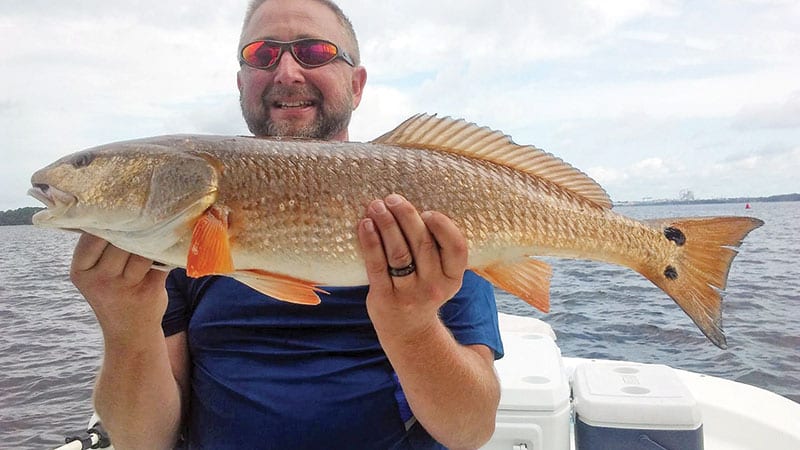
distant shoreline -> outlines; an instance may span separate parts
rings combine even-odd
[[[673,200],[666,199],[662,200],[632,201],[628,201],[614,202],[614,206],[668,205],[710,204],[733,203],[783,202],[800,201],[800,193],[795,193],[791,194],[785,194],[766,197],[747,197],[715,199]],[[0,211],[0,226],[15,225],[32,225],[31,219],[34,214],[46,208],[41,207],[25,207],[12,210]]]
[[[672,199],[649,200],[637,201],[626,201],[614,202],[614,206],[630,206],[653,205],[680,205],[703,204],[747,203],[784,202],[800,201],[800,193],[793,193],[763,197],[745,197],[729,198],[707,199],[682,200]]]
[[[12,210],[0,211],[0,226],[13,225],[32,225],[31,219],[34,214],[46,208],[41,207],[25,207]]]

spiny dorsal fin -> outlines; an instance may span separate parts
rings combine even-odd
[[[458,120],[448,117],[440,118],[435,115],[419,114],[410,118],[391,131],[371,142],[408,148],[420,148],[444,151],[491,162],[509,167],[547,180],[586,199],[603,208],[610,208],[612,204],[610,198],[601,186],[584,173],[555,156],[533,146],[522,146],[514,143],[508,135],[462,120]]]

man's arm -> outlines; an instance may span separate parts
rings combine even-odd
[[[188,355],[185,333],[180,333],[165,339],[161,326],[161,320],[166,308],[167,298],[165,287],[166,273],[151,269],[152,261],[123,251],[96,237],[84,233],[76,246],[71,269],[71,279],[94,310],[103,333],[105,354],[97,380],[94,395],[95,408],[117,449],[144,448],[172,448],[178,437],[181,420],[182,393],[188,392]]]
[[[499,385],[493,366],[493,353],[489,348],[481,345],[463,346],[456,342],[445,326],[441,324],[413,338],[379,332],[380,340],[397,374],[412,410],[419,421],[435,439],[450,449],[475,449],[486,443],[494,432],[495,420],[499,399]]]
[[[490,349],[482,345],[464,346],[458,343],[438,317],[439,308],[459,290],[467,262],[467,246],[463,235],[447,217],[438,213],[420,213],[402,197],[392,195],[381,201],[371,202],[366,217],[359,225],[359,237],[366,262],[370,286],[367,302],[368,311],[382,346],[395,370],[415,416],[433,437],[449,448],[476,448],[484,444],[493,434],[500,390],[493,364],[493,355]],[[414,261],[416,271],[404,277],[390,277],[387,267],[402,268]]]

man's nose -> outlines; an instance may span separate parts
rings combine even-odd
[[[280,84],[285,84],[300,83],[304,82],[303,69],[289,51],[285,51],[281,56],[274,70],[274,82]]]

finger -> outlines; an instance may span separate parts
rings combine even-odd
[[[169,272],[151,269],[144,275],[143,282],[146,284],[153,283],[157,286],[164,288],[166,284],[166,280],[169,274]]]
[[[361,248],[365,263],[370,289],[385,292],[392,289],[392,282],[388,273],[387,268],[388,263],[385,255],[382,241],[380,235],[375,227],[373,220],[369,218],[365,218],[359,223],[357,231]]]
[[[445,215],[438,212],[431,211],[427,211],[422,213],[421,217],[438,245],[442,270],[448,278],[461,280],[468,263],[468,248],[466,240],[462,232],[450,218]]]
[[[102,256],[105,249],[110,243],[98,237],[84,233],[79,239],[74,250],[71,266],[71,272],[78,272],[86,271],[94,267]]]
[[[380,236],[388,265],[394,268],[402,268],[407,266],[413,262],[413,257],[404,234],[391,211],[388,210],[387,206],[383,200],[375,200],[370,204],[367,214],[374,224],[376,229]]]
[[[93,269],[110,276],[122,275],[124,271],[129,259],[132,255],[128,252],[117,247],[112,244],[108,244],[105,248],[102,255]]]
[[[392,194],[385,199],[385,203],[399,225],[412,254],[414,262],[421,274],[426,274],[433,270],[438,274],[442,271],[438,245],[415,207],[400,195]]]
[[[153,261],[147,258],[137,255],[130,255],[124,268],[123,274],[124,278],[132,282],[137,282],[142,281],[151,269]]]

